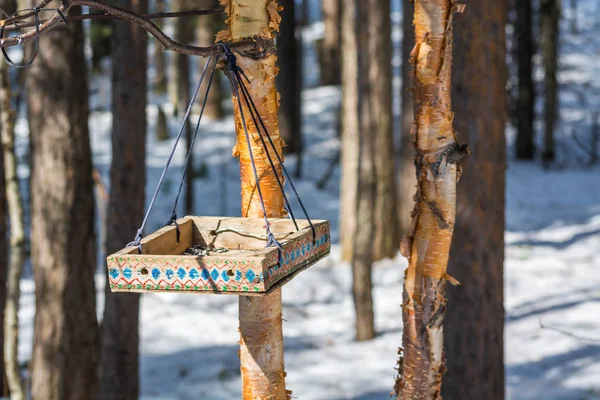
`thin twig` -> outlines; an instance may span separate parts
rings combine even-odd
[[[148,19],[141,15],[119,7],[109,5],[98,0],[64,0],[62,4],[56,9],[66,16],[71,8],[77,6],[87,7],[98,10],[113,17],[134,23],[140,26],[153,36],[163,45],[164,49],[187,55],[207,57],[213,55],[223,54],[223,48],[215,45],[206,47],[187,45],[175,41],[168,36],[156,25]],[[230,44],[231,51],[250,52],[269,53],[274,51],[273,40],[256,37],[251,39],[243,40]],[[10,47],[30,42],[36,39],[37,32],[33,29],[19,36],[0,39],[0,47]],[[39,30],[40,36],[62,22],[60,14],[56,11],[50,18],[40,24]],[[0,25],[8,25],[22,19],[22,16],[0,20]],[[42,8],[51,1],[45,0],[37,8]]]
[[[542,321],[540,319],[540,328],[542,329],[546,329],[555,331],[580,341],[584,341],[597,344],[600,344],[600,340],[598,339],[587,337],[582,336],[575,334],[572,333],[565,329],[558,327],[544,325]]]

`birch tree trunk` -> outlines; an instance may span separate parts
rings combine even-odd
[[[5,314],[4,312],[7,294],[7,275],[9,267],[7,235],[8,227],[8,216],[5,179],[3,149],[0,153],[0,317],[3,322],[5,319]],[[0,369],[0,396],[9,396],[8,389],[4,378],[5,374],[4,341],[4,328],[0,332],[0,343],[3,343],[0,347],[0,354],[2,362]]]
[[[2,296],[3,315],[3,358],[7,380],[12,400],[25,400],[25,389],[21,374],[18,357],[19,319],[20,281],[22,273],[26,249],[25,224],[23,218],[23,203],[19,181],[17,174],[17,163],[15,151],[15,136],[14,132],[16,117],[12,104],[12,93],[8,65],[3,60],[0,64],[0,135],[2,146],[4,173],[0,178],[6,185],[6,202],[10,219],[10,252],[8,268],[8,280],[3,276],[1,281],[6,281],[6,285],[1,287],[6,287],[6,297]],[[4,238],[5,233],[0,230],[0,234]],[[2,198],[0,202],[5,203]]]
[[[403,16],[402,27],[403,31],[402,44],[402,63],[401,72],[402,76],[401,97],[401,142],[400,155],[399,188],[398,210],[400,230],[401,234],[405,234],[409,231],[411,219],[411,213],[414,207],[413,195],[417,184],[414,165],[414,140],[411,133],[411,129],[414,119],[414,111],[412,95],[414,67],[409,62],[411,52],[415,44],[413,23],[414,9],[413,2],[403,1]]]
[[[457,218],[449,264],[454,276],[461,282],[461,286],[449,288],[446,320],[444,329],[448,372],[444,377],[442,393],[445,399],[475,399],[504,400],[504,381],[503,332],[504,328],[503,279],[506,150],[505,139],[507,69],[505,28],[507,23],[508,0],[485,1],[469,0],[464,18],[460,18],[460,29],[456,29],[453,76],[455,124],[459,139],[471,143],[473,152],[465,162],[457,199]]]
[[[98,328],[96,316],[96,294],[94,280],[96,265],[92,163],[88,126],[88,91],[86,67],[83,48],[83,30],[80,22],[72,21],[68,26],[60,25],[43,35],[36,60],[27,72],[28,113],[32,156],[31,189],[32,212],[31,247],[35,281],[35,313],[34,332],[35,338],[31,363],[32,400],[79,400],[96,398],[97,378]]]
[[[112,111],[113,117],[112,144],[111,185],[107,221],[107,253],[112,254],[134,238],[144,213],[144,206],[146,175],[145,161],[147,82],[146,74],[147,66],[147,33],[136,25],[125,22],[115,22],[112,47],[113,51],[112,80]],[[111,293],[108,283],[105,288],[105,308],[102,326],[102,349],[100,359],[100,400],[122,400],[137,399],[139,395],[139,313],[140,295],[132,293]],[[142,14],[147,12],[148,6],[147,0],[120,0],[120,6]]]
[[[515,150],[517,159],[528,160],[533,160],[535,150],[534,146],[535,92],[535,88],[533,80],[533,65],[532,58],[535,53],[534,48],[534,42],[532,34],[532,0],[516,0],[515,5],[517,18],[515,24],[515,37],[516,55],[518,67],[518,87],[516,112],[516,119],[517,137]]]
[[[263,297],[239,296],[240,338],[240,354],[242,385],[242,399],[247,400],[287,400],[290,395],[285,387],[284,355],[282,325],[281,289]],[[253,58],[237,54],[237,62],[252,83],[248,87],[252,97],[275,145],[277,151],[280,155],[284,144],[279,132],[278,121],[278,95],[275,85],[275,77],[277,73],[277,56],[273,53]],[[227,21],[229,29],[220,32],[216,38],[220,41],[234,41],[256,36],[273,39],[278,32],[281,19],[278,12],[278,0],[221,0],[229,17]],[[240,111],[235,96],[233,102],[237,141],[232,154],[239,158],[242,195],[242,208],[241,213],[243,217],[262,217],[263,213],[257,190]],[[260,144],[256,127],[248,117],[250,113],[246,105],[242,102],[253,153],[268,217],[279,218],[285,215],[283,198],[274,175]],[[283,179],[280,164],[274,159],[277,174]]]
[[[544,69],[544,150],[542,154],[542,159],[545,165],[552,163],[555,157],[554,140],[554,131],[556,123],[558,111],[558,83],[557,79],[558,61],[560,6],[560,0],[540,0],[540,31],[542,52]]]
[[[416,152],[415,164],[417,169],[418,185],[411,232],[403,239],[402,250],[410,261],[405,276],[402,310],[404,325],[402,357],[399,362],[399,376],[395,387],[397,399],[423,400],[440,398],[442,375],[445,371],[443,344],[443,323],[446,305],[445,284],[447,280],[453,281],[446,272],[455,218],[456,196],[456,183],[460,174],[457,161],[467,153],[466,146],[457,145],[452,124],[453,114],[451,105],[452,27],[452,16],[456,10],[453,0],[415,0],[414,20],[416,45],[411,54],[411,62],[415,70],[414,91],[415,121],[413,127]]]

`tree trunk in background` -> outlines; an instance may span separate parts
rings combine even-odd
[[[321,78],[321,85],[339,85],[341,77],[341,30],[342,0],[322,0],[322,14],[324,25],[324,33],[323,37],[318,44]]]
[[[505,185],[506,153],[505,147],[506,87],[507,78],[505,29],[507,22],[508,0],[485,2],[468,0],[464,17],[457,20],[460,28],[456,30],[453,74],[454,122],[460,141],[471,143],[472,151],[463,168],[457,199],[457,219],[450,260],[450,271],[461,283],[460,287],[449,287],[446,322],[444,328],[448,374],[444,378],[442,393],[444,399],[475,399],[504,400],[504,380],[503,335],[504,323],[503,288]]]
[[[535,151],[534,142],[534,124],[535,116],[534,112],[535,100],[535,88],[533,80],[533,67],[532,58],[535,53],[532,32],[532,0],[516,0],[515,5],[516,9],[515,36],[516,55],[518,67],[518,84],[517,103],[515,112],[516,118],[517,137],[515,150],[517,159],[528,160],[533,160]]]
[[[560,0],[540,0],[540,32],[544,71],[544,150],[542,154],[542,161],[546,166],[553,162],[555,157],[554,140],[554,133],[558,110],[558,87],[557,76],[560,9]]]
[[[4,176],[4,168],[3,151],[0,151],[0,317],[4,322],[4,310],[6,298],[6,284],[8,268],[8,256],[7,229],[8,221],[6,197],[6,188]],[[5,384],[5,371],[4,362],[0,366],[0,396],[8,396],[8,389]],[[0,349],[0,356],[3,356],[0,360],[4,360],[4,355],[3,351],[4,345],[4,335],[3,330],[0,333],[0,342],[2,345]]]
[[[30,131],[32,166],[31,173],[31,201],[32,205],[31,250],[35,281],[35,316],[34,331],[35,339],[31,363],[32,400],[71,400],[92,399],[96,398],[97,378],[96,367],[98,348],[98,330],[94,278],[96,266],[92,164],[88,125],[88,88],[83,46],[83,31],[81,23],[73,21],[68,26],[60,25],[42,35],[37,59],[27,71],[28,114]]]
[[[400,231],[402,235],[409,231],[411,218],[411,213],[414,207],[414,201],[413,197],[417,183],[414,164],[414,157],[415,155],[413,141],[414,141],[411,131],[414,119],[414,110],[412,98],[414,67],[409,61],[411,52],[415,44],[413,23],[414,9],[414,3],[407,1],[403,1],[403,15],[402,28],[403,32],[402,43],[402,63],[401,72],[402,76],[401,97],[401,136],[398,210]]]
[[[146,71],[147,67],[147,34],[142,28],[130,23],[116,21],[114,25],[114,31],[112,47],[113,66],[112,75],[112,112],[113,116],[112,145],[111,184],[107,222],[107,253],[111,254],[122,248],[134,238],[143,217],[146,179],[145,160],[147,87]],[[100,400],[121,400],[137,399],[139,395],[139,328],[139,309],[140,295],[131,293],[111,293],[108,283],[105,289],[105,308],[102,329],[100,376]],[[148,6],[147,0],[120,0],[119,6],[142,14],[147,12]]]
[[[453,116],[451,101],[452,33],[452,18],[456,9],[453,0],[415,0],[415,10],[414,14],[416,47],[411,56],[415,70],[414,89],[415,121],[414,134],[418,183],[415,208],[411,231],[402,243],[402,252],[410,259],[405,275],[402,309],[404,325],[403,340],[403,353],[399,363],[399,375],[395,388],[398,400],[439,400],[442,376],[444,372],[443,325],[446,304],[445,293],[446,281],[454,281],[446,272],[455,218],[456,194],[456,183],[460,174],[457,163],[466,153],[466,146],[460,146],[456,143],[452,124]]]
[[[215,37],[218,31],[222,29],[225,25],[222,20],[222,15],[218,14],[210,14],[212,15],[200,16],[198,19],[197,35],[201,46],[212,46],[215,42]],[[219,119],[223,117],[224,113],[222,102],[223,98],[221,79],[221,71],[215,71],[215,75],[211,85],[211,89],[208,98],[204,112],[204,116],[211,119]],[[200,69],[203,69],[207,58],[198,58]],[[201,87],[200,93],[205,93],[208,82],[206,78]]]
[[[397,214],[392,112],[391,35],[390,2],[386,0],[381,2],[371,4],[371,9],[365,9],[365,13],[357,9],[351,10],[348,15],[344,14],[342,46],[349,46],[350,51],[344,49],[343,76],[342,170],[341,229],[342,255],[344,260],[351,261],[356,247],[354,241],[359,228],[363,229],[362,225],[358,223],[356,205],[360,200],[360,181],[361,157],[367,157],[365,162],[373,162],[372,173],[376,190],[374,199],[372,243],[374,261],[387,257],[394,257],[398,252],[400,237]],[[370,139],[365,140],[373,141],[375,158],[371,160],[361,151],[359,143],[361,135],[369,135]],[[353,57],[347,53],[351,51],[358,51],[360,55]],[[352,7],[352,3],[345,3],[343,13],[347,7]],[[366,108],[362,109],[364,103]]]
[[[276,82],[281,96],[279,111],[279,122],[280,134],[286,145],[283,150],[287,153],[297,154],[297,160],[301,166],[302,154],[301,98],[302,86],[302,66],[301,45],[296,34],[295,0],[285,0],[280,3],[284,6],[282,13],[281,32],[277,39],[278,56],[280,69]]]
[[[277,289],[265,297],[239,296],[240,339],[240,354],[243,400],[288,400],[288,394],[285,387],[284,354],[283,344],[281,290]],[[277,152],[281,155],[283,145],[278,126],[278,96],[275,85],[275,76],[277,72],[277,55],[271,54],[258,59],[237,55],[237,63],[254,84],[248,86],[251,95],[275,145]],[[225,4],[230,29],[222,31],[218,35],[219,41],[236,41],[247,37],[260,36],[270,39],[274,38],[279,29],[280,18],[277,12],[278,4],[276,0],[231,0]],[[237,140],[232,154],[240,159],[240,167],[242,198],[241,216],[246,217],[262,217],[263,213],[258,195],[249,152],[237,100],[234,96],[233,101]],[[249,136],[253,139],[251,145],[253,154],[260,155],[254,159],[268,217],[279,218],[285,216],[283,196],[278,187],[277,181],[266,158],[260,156],[263,152],[255,125],[249,119],[250,111],[242,101]],[[281,166],[275,158],[274,162],[278,176],[282,176]]]
[[[169,90],[171,101],[175,109],[174,115],[183,117],[189,104],[191,99],[190,86],[190,60],[188,56],[177,53],[173,53],[171,58],[173,62],[170,74],[170,85]],[[193,214],[194,196],[194,159],[193,154],[188,163],[188,172],[185,177],[186,181],[186,187],[184,201],[184,214],[189,215]],[[189,18],[180,18],[175,25],[175,39],[181,43],[187,44],[193,42],[194,38],[194,27],[193,20]],[[188,9],[189,2],[186,0],[173,0],[173,11],[182,11]],[[185,126],[185,136],[187,148],[192,139],[193,131],[189,118]]]
[[[92,69],[95,71],[99,71],[101,62],[103,58],[109,56],[111,53],[111,36],[113,32],[112,28],[112,24],[110,20],[90,20],[90,28],[89,35],[92,52]],[[96,14],[103,14],[99,11],[91,9],[89,13]]]
[[[0,300],[0,304],[3,308],[0,312],[3,323],[3,340],[2,359],[6,372],[7,382],[12,400],[25,400],[25,389],[22,377],[18,358],[20,281],[26,256],[26,247],[25,225],[23,217],[23,203],[20,184],[17,172],[17,161],[15,151],[15,131],[16,114],[13,108],[13,99],[8,64],[1,61],[0,68],[0,133],[4,163],[4,172],[0,178],[6,185],[6,204],[8,208],[10,223],[10,250],[8,274],[2,273],[2,292]],[[5,232],[0,232],[3,240]],[[0,249],[5,252],[6,248]],[[0,202],[5,203],[1,198]]]
[[[167,74],[166,55],[161,44],[155,40],[154,43],[154,53],[153,57],[154,61],[154,66],[156,73],[155,80],[153,83],[153,90],[158,93],[167,93],[167,81],[168,83]],[[155,5],[155,13],[164,12],[167,10],[166,5],[166,0],[156,0]],[[161,18],[153,21],[159,28],[164,29],[164,22]]]

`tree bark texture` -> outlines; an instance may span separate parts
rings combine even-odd
[[[554,132],[558,115],[558,83],[557,79],[558,65],[559,31],[560,9],[560,0],[540,0],[540,29],[541,43],[544,71],[544,150],[542,154],[542,160],[546,165],[554,161],[555,154],[554,141]]]
[[[1,198],[2,206],[8,206],[8,213],[10,220],[10,251],[7,276],[3,271],[1,282],[2,292],[0,303],[2,307],[3,335],[3,365],[6,370],[7,381],[11,399],[16,400],[25,400],[25,389],[18,360],[19,318],[20,281],[25,259],[26,244],[25,227],[23,216],[23,203],[20,184],[17,174],[17,161],[15,151],[15,129],[16,115],[12,105],[12,93],[8,66],[7,62],[0,62],[0,136],[2,147],[4,172],[0,180],[6,183],[6,202]],[[5,239],[5,233],[0,228],[0,235]],[[1,249],[5,255],[6,247]],[[0,190],[4,191],[4,186]]]
[[[302,149],[301,93],[302,89],[302,65],[301,44],[296,31],[296,23],[295,4],[294,0],[282,0],[283,9],[281,13],[282,19],[281,32],[277,39],[278,54],[280,69],[276,83],[281,96],[279,111],[279,122],[280,134],[287,145],[285,149],[286,153],[296,154],[299,163],[301,159]]]
[[[318,45],[321,77],[321,85],[339,85],[341,82],[341,64],[342,54],[341,56],[342,41],[341,34],[342,30],[341,26],[342,6],[342,0],[322,0],[322,13],[324,25],[324,34]]]
[[[7,275],[9,267],[7,235],[8,225],[8,215],[6,195],[6,188],[4,174],[4,162],[3,151],[0,151],[0,317],[4,322],[4,311],[7,294],[6,286],[7,282]],[[5,372],[5,363],[3,362],[0,368],[0,394],[4,396],[8,395],[8,388],[6,387],[4,378]],[[0,340],[2,344],[0,351],[1,360],[4,361],[4,328],[0,333]]]
[[[88,88],[83,46],[83,30],[80,22],[72,22],[67,26],[58,26],[41,37],[38,56],[27,72],[28,112],[32,157],[31,190],[32,212],[31,248],[36,290],[34,334],[35,338],[31,363],[32,400],[73,400],[92,399],[96,398],[97,378],[96,368],[98,345],[94,275],[96,267],[92,165],[88,126]]]
[[[113,40],[112,101],[112,112],[113,116],[111,180],[107,221],[107,254],[117,251],[134,238],[143,217],[146,179],[145,162],[147,84],[146,74],[147,66],[147,35],[144,30],[132,24],[124,22],[115,22]],[[120,400],[137,399],[139,395],[139,310],[140,294],[112,293],[107,283],[105,290],[105,308],[102,329],[100,381],[100,400]],[[120,6],[141,13],[146,13],[148,8],[148,0],[120,0]]]
[[[534,109],[535,101],[535,88],[533,78],[533,65],[532,58],[535,53],[535,48],[532,33],[532,0],[515,0],[516,11],[515,36],[516,55],[518,67],[518,79],[517,102],[515,113],[516,119],[517,137],[515,150],[517,159],[526,160],[533,160],[535,151],[534,142],[534,127],[535,113]]]
[[[214,44],[216,35],[225,25],[222,20],[222,16],[218,14],[210,14],[212,15],[200,16],[198,19],[197,35],[201,46],[210,46]],[[215,71],[215,76],[212,82],[203,116],[212,119],[219,119],[223,117],[224,113],[222,102],[223,98],[221,79],[221,71]],[[202,85],[200,93],[204,93],[208,84],[208,78]],[[199,58],[200,64],[200,68],[204,68],[207,58]]]
[[[506,153],[505,147],[506,87],[507,78],[505,29],[507,22],[508,0],[485,1],[469,0],[463,17],[456,20],[461,28],[456,30],[453,72],[453,101],[455,113],[455,125],[460,141],[471,143],[472,153],[465,162],[457,197],[457,218],[449,264],[452,273],[461,283],[460,287],[448,287],[448,303],[444,332],[448,374],[444,377],[442,394],[446,400],[472,399],[504,400],[503,330],[504,326],[503,291],[504,229]]]
[[[372,163],[370,180],[375,183],[375,193],[372,218],[374,226],[372,233],[373,260],[379,260],[386,257],[394,257],[398,251],[400,240],[400,234],[397,217],[395,163],[394,157],[391,80],[391,35],[390,2],[386,0],[381,2],[358,4],[350,2],[344,4],[343,13],[343,54],[342,147],[341,241],[343,260],[351,260],[356,249],[354,241],[358,230],[364,228],[358,220],[356,205],[362,190],[359,176],[362,162]],[[361,143],[373,142],[373,156],[362,151],[359,142],[364,134],[369,136]],[[359,51],[356,57],[348,53],[353,51]]]
[[[415,45],[413,21],[414,13],[414,3],[407,1],[403,1],[403,15],[402,60],[401,75],[402,73],[401,100],[401,136],[398,209],[400,232],[404,234],[409,231],[411,219],[411,213],[414,207],[414,201],[413,197],[417,183],[414,164],[414,140],[412,136],[411,131],[414,119],[414,109],[412,95],[414,68],[409,61],[411,52]]]
[[[240,355],[242,382],[242,399],[247,400],[287,400],[291,394],[285,387],[284,357],[282,323],[281,290],[277,289],[269,295],[262,297],[239,297],[240,338]],[[249,110],[242,100],[242,105],[259,179],[257,183],[255,179],[237,100],[234,96],[233,101],[237,141],[232,154],[240,159],[240,166],[242,197],[242,217],[262,217],[263,213],[259,197],[256,189],[259,184],[263,194],[268,217],[280,218],[285,215],[283,197],[258,136],[257,127],[252,123]],[[280,23],[279,7],[276,0],[221,0],[228,15],[228,29],[220,32],[217,36],[217,41],[235,41],[245,38],[258,36],[273,39],[278,32]],[[276,151],[281,155],[284,143],[280,135],[278,123],[278,95],[275,85],[275,77],[277,73],[277,55],[271,55],[256,59],[237,55],[237,62],[250,80],[249,91],[276,147]],[[283,179],[280,164],[274,159],[277,174]]]
[[[399,375],[395,388],[398,400],[440,399],[442,375],[445,370],[443,344],[443,323],[446,305],[445,284],[447,280],[453,281],[446,271],[455,219],[456,195],[456,184],[460,174],[457,161],[467,153],[466,147],[457,144],[453,128],[453,114],[451,105],[452,27],[452,18],[457,8],[452,0],[415,0],[414,20],[416,45],[411,54],[411,62],[414,67],[414,95],[415,117],[413,128],[418,184],[411,231],[403,240],[401,252],[409,258],[409,265],[406,271],[402,306],[404,326],[402,357],[399,362]]]

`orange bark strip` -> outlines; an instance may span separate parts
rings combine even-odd
[[[411,231],[403,242],[403,249],[410,262],[406,272],[403,297],[403,318],[404,322],[403,355],[399,362],[399,375],[396,386],[397,399],[416,400],[440,399],[442,375],[445,371],[443,349],[443,321],[445,310],[445,282],[451,280],[446,271],[455,219],[456,199],[456,184],[460,174],[457,161],[466,155],[466,147],[457,145],[453,127],[453,114],[451,106],[452,16],[455,9],[453,0],[415,0],[414,20],[416,45],[411,54],[411,62],[414,67],[414,94],[415,120],[412,129],[415,143],[418,184]]]
[[[243,400],[287,400],[290,394],[285,387],[284,357],[282,323],[281,291],[277,290],[268,296],[255,298],[241,296],[239,306],[240,330],[240,353]],[[247,105],[242,101],[243,110],[239,109],[237,101],[234,97],[233,101],[237,140],[232,154],[240,159],[242,203],[242,217],[264,217],[257,188],[259,183],[263,195],[267,217],[285,217],[283,197],[259,137],[258,129],[253,122]],[[266,57],[250,58],[237,54],[238,64],[252,83],[247,86],[277,150],[281,156],[284,143],[279,134],[278,117],[279,96],[275,87],[275,78],[278,72],[276,55],[270,55]],[[279,28],[280,19],[278,11],[279,7],[276,0],[221,0],[228,15],[228,30],[220,32],[217,36],[217,40],[234,41],[256,36],[273,39]],[[257,184],[253,171],[241,116],[243,111],[251,143],[250,143],[259,179]],[[281,166],[276,157],[272,156],[276,171],[283,183]],[[273,149],[269,147],[271,154]]]

